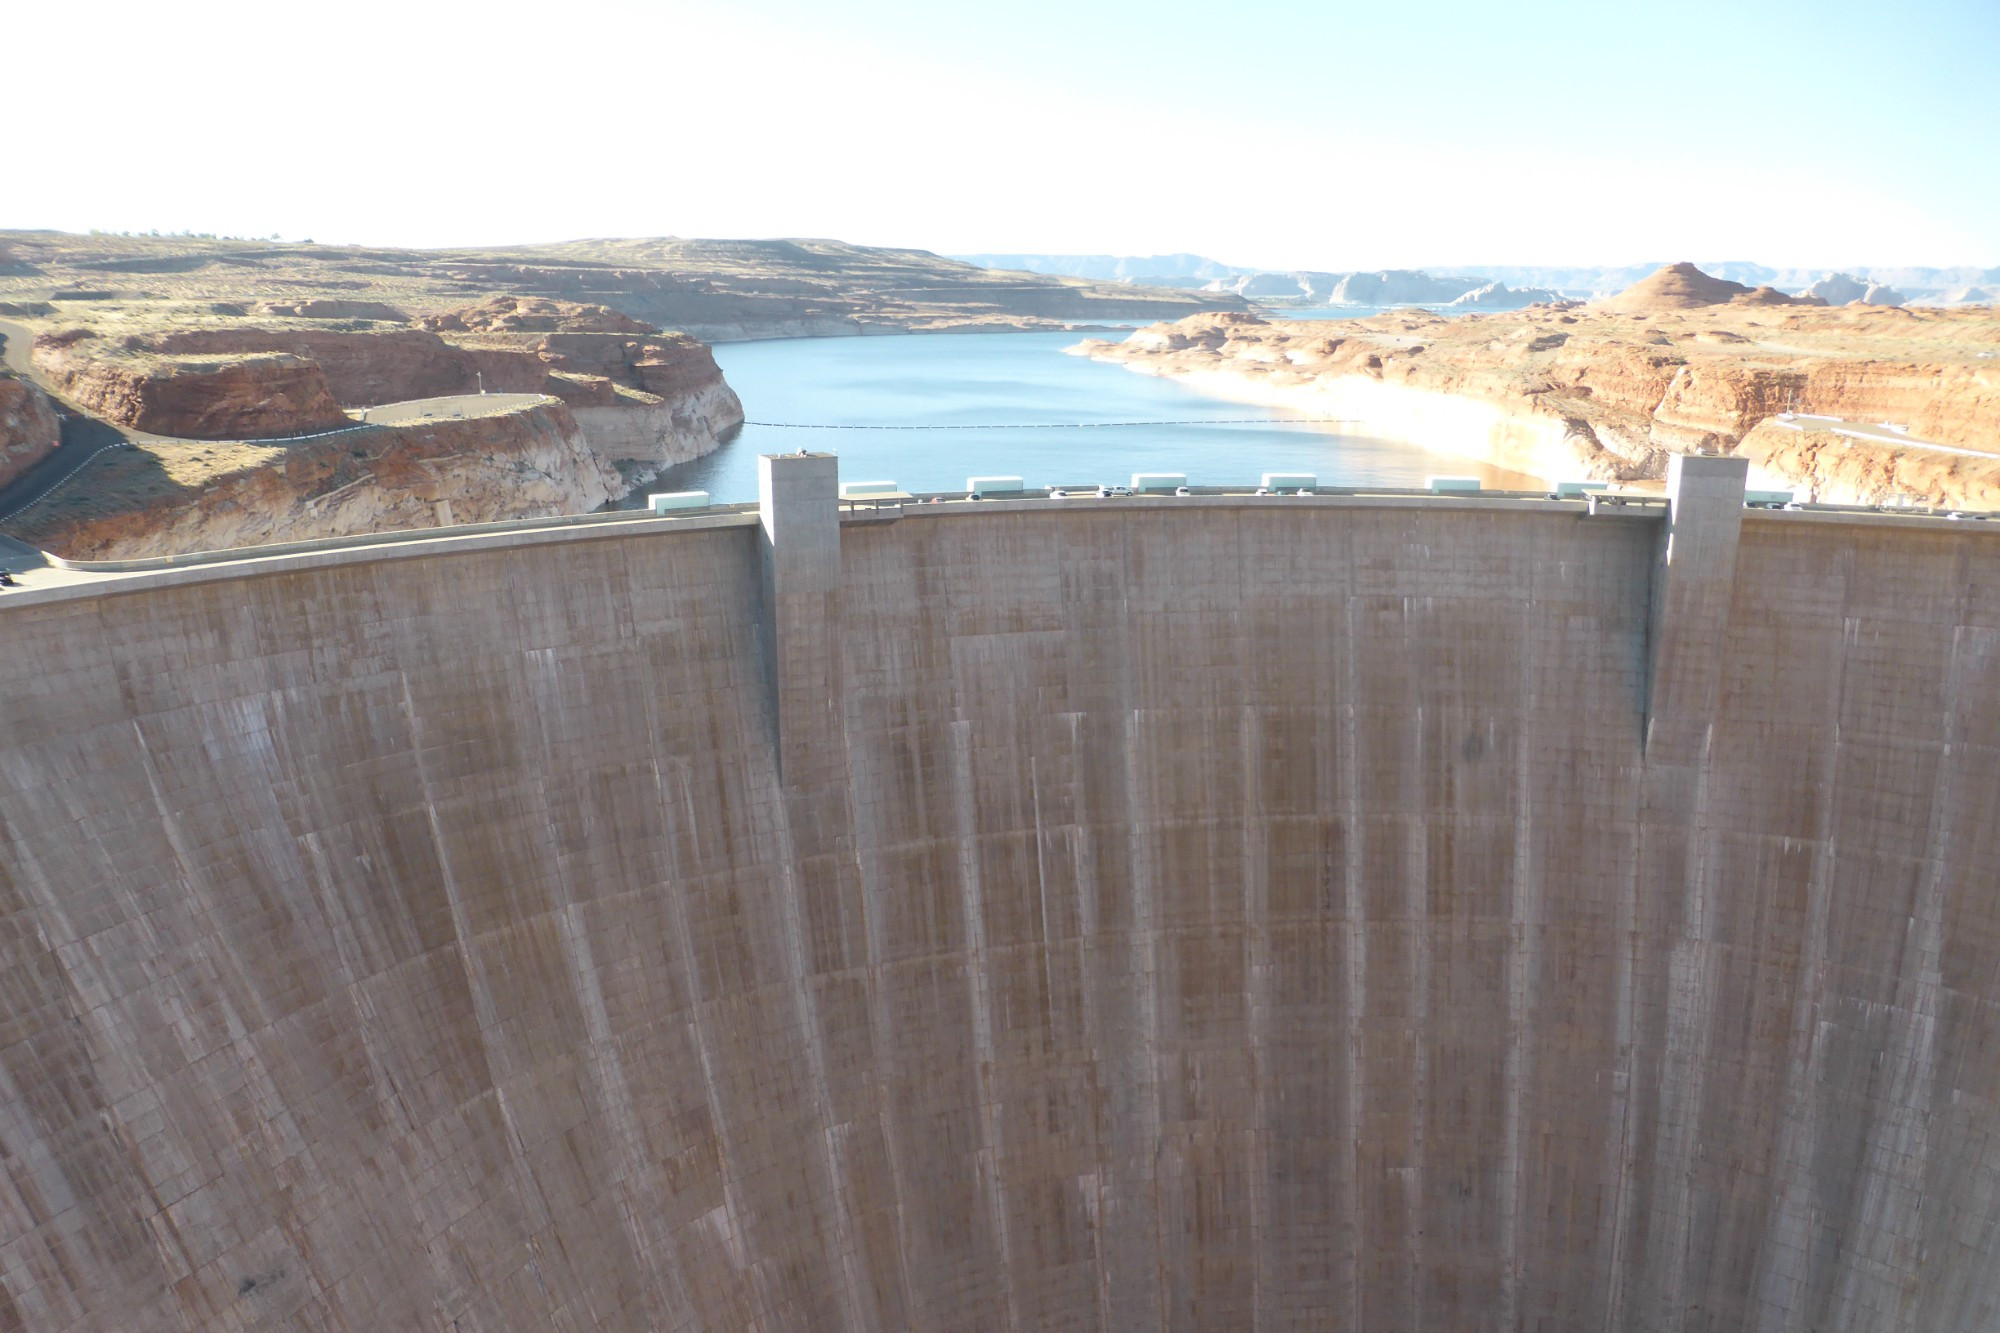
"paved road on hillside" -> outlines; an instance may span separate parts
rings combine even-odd
[[[1853,421],[1835,417],[1806,414],[1794,414],[1776,419],[1779,426],[1796,431],[1823,430],[1869,443],[1912,449],[1975,457],[1991,457],[2000,452],[2000,447],[1978,448],[1945,445],[1913,438],[1884,424]]]
[[[113,425],[81,414],[56,394],[31,361],[32,332],[23,325],[9,321],[0,321],[0,338],[5,338],[0,357],[8,369],[48,393],[59,414],[61,435],[57,449],[0,491],[0,524],[9,519],[84,468],[103,452],[126,443],[126,435]]]
[[[152,443],[199,445],[225,442],[188,440],[147,434],[89,416],[63,400],[31,361],[32,331],[16,322],[0,320],[0,360],[8,369],[41,388],[55,404],[61,420],[61,438],[57,449],[12,483],[0,489],[0,524],[10,519],[80,473],[102,455],[123,445]],[[369,408],[362,414],[368,425],[474,418],[512,410],[545,398],[539,394],[470,394],[387,404]],[[341,432],[337,430],[299,437],[303,441]]]

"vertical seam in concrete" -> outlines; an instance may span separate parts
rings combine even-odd
[[[1678,1083],[1681,1113],[1669,1150],[1673,1161],[1667,1177],[1676,1225],[1669,1241],[1663,1292],[1676,1304],[1665,1316],[1664,1328],[1685,1328],[1687,1319],[1686,1268],[1694,1239],[1693,1182],[1702,1147],[1701,1132],[1708,1071],[1708,1050],[1713,1033],[1715,947],[1710,919],[1712,893],[1710,848],[1712,841],[1708,796],[1713,735],[1712,721],[1705,733],[1696,772],[1683,917],[1691,933],[1672,949],[1677,956],[1670,964],[1671,987],[1666,1047],[1669,1069],[1680,1069],[1680,1077],[1663,1076],[1663,1086]]]
[[[983,899],[977,845],[977,810],[971,771],[970,722],[959,718],[949,724],[952,745],[954,806],[958,832],[960,882],[967,943],[969,1000],[972,1005],[979,1102],[980,1174],[998,1253],[1007,1328],[1020,1328],[1003,1164],[1004,1142],[997,1098],[997,1053],[992,1027],[988,950],[983,913]]]
[[[1412,1333],[1422,1333],[1426,1293],[1424,1236],[1430,1069],[1430,983],[1432,956],[1428,904],[1428,818],[1424,814],[1398,816],[1406,846],[1404,904],[1408,917],[1408,956],[1411,974],[1410,1016],[1411,1046],[1411,1135],[1409,1165],[1404,1177],[1405,1243],[1409,1274]],[[1435,724],[1420,701],[1415,710],[1415,753],[1421,766],[1428,726]],[[1414,635],[1406,603],[1404,626],[1406,646]],[[1423,794],[1425,806],[1429,805],[1428,793]]]
[[[862,828],[871,806],[864,803],[855,808],[853,820],[867,954],[867,989],[871,1055],[874,1062],[872,1089],[894,1207],[896,1278],[902,1318],[907,1326],[922,1325],[909,1275],[910,1237],[906,1203],[904,1158],[889,1090],[896,1071],[894,1052],[898,1049],[894,1009],[885,982],[891,971],[886,933],[887,914],[880,902],[885,878],[874,852],[884,841],[878,828]],[[848,772],[853,773],[853,752],[850,739]]]
[[[1361,1274],[1365,1220],[1360,1206],[1361,1194],[1359,1140],[1362,1122],[1364,1066],[1359,1054],[1367,951],[1362,880],[1360,810],[1357,744],[1358,666],[1356,659],[1355,598],[1351,591],[1344,601],[1347,696],[1341,713],[1345,735],[1342,748],[1342,778],[1347,824],[1345,840],[1345,1029],[1343,1036],[1345,1063],[1345,1132],[1341,1136],[1345,1175],[1343,1198],[1348,1214],[1347,1276],[1345,1286],[1350,1304],[1349,1328],[1364,1329]]]
[[[1165,1139],[1160,1070],[1159,953],[1161,945],[1153,898],[1153,861],[1143,812],[1153,804],[1140,798],[1142,733],[1136,710],[1130,705],[1129,682],[1124,706],[1120,711],[1127,782],[1126,829],[1130,854],[1133,940],[1139,963],[1137,982],[1140,1011],[1140,1036],[1144,1048],[1145,1082],[1134,1104],[1144,1117],[1138,1141],[1149,1152],[1147,1190],[1151,1198],[1153,1285],[1157,1326],[1165,1329],[1172,1324],[1165,1229],[1168,1215],[1161,1170],[1170,1148]]]
[[[771,1302],[760,1268],[749,1256],[747,1242],[747,1210],[741,1195],[741,1170],[737,1150],[728,1127],[735,1123],[716,1077],[714,1060],[704,1015],[708,1002],[703,993],[700,963],[695,951],[683,893],[679,884],[669,884],[665,893],[678,947],[679,960],[689,991],[688,1017],[722,1171],[723,1238],[731,1258],[756,1294],[757,1327],[762,1328]],[[691,774],[677,765],[679,806],[684,810],[689,839],[699,841]],[[669,789],[656,760],[652,769],[662,808],[666,810]]]
[[[1539,895],[1532,858],[1532,740],[1539,735],[1539,647],[1542,632],[1531,597],[1518,713],[1524,723],[1517,735],[1514,791],[1515,827],[1507,1005],[1509,1037],[1505,1054],[1505,1120],[1503,1135],[1506,1148],[1502,1182],[1502,1282],[1500,1328],[1511,1329],[1518,1325],[1519,1284],[1522,1265],[1519,1247],[1521,1197],[1523,1083],[1531,1058],[1530,997],[1538,977]]]
[[[1906,1175],[1912,1179],[1909,1229],[1901,1238],[1908,1242],[1917,1268],[1923,1267],[1922,1227],[1928,1200],[1924,1192],[1930,1153],[1930,1125],[1937,1073],[1938,1001],[1945,989],[1942,975],[1945,855],[1953,830],[1951,822],[1956,759],[1962,752],[1957,703],[1966,693],[1961,672],[1961,650],[1965,641],[1965,625],[1955,627],[1947,674],[1943,741],[1918,913],[1919,938],[1916,995],[1910,1009],[1915,1032],[1909,1084],[1926,1110],[1912,1113],[1906,1129]],[[1917,1321],[1921,1291],[1919,1284],[1906,1280],[1898,1290],[1903,1302],[1897,1325],[1898,1333],[1924,1333]]]
[[[1239,714],[1241,761],[1243,772],[1243,813],[1240,825],[1243,861],[1243,912],[1247,958],[1246,997],[1252,1113],[1247,1145],[1252,1267],[1251,1315],[1253,1333],[1264,1324],[1263,1302],[1270,1259],[1266,1251],[1270,1239],[1269,1162],[1266,1147],[1270,1134],[1266,1060],[1270,1019],[1269,984],[1268,873],[1261,817],[1252,814],[1264,810],[1261,782],[1263,754],[1256,707],[1245,704]]]
[[[555,914],[572,988],[582,1012],[588,1044],[588,1062],[609,1125],[618,1178],[614,1183],[620,1213],[635,1260],[649,1272],[671,1307],[674,1322],[685,1324],[693,1319],[677,1270],[663,1275],[638,1218],[634,1195],[649,1195],[642,1207],[657,1216],[665,1209],[646,1171],[643,1143],[617,1041],[613,1035],[592,943],[563,858],[546,789],[554,764],[547,720],[563,706],[557,665],[551,653],[541,649],[526,655],[536,695],[536,732],[542,757],[538,766],[536,790],[550,847],[559,902]],[[594,1318],[600,1318],[587,1283],[581,1293]]]
[[[827,1045],[807,954],[803,887],[786,796],[781,783],[772,793],[771,808],[777,820],[781,855],[777,867],[782,906],[779,914],[798,1029],[804,1037],[806,1070],[811,1089],[812,1108],[819,1128],[815,1157],[824,1175],[833,1217],[835,1254],[841,1273],[841,1299],[847,1328],[865,1329],[871,1326],[861,1310],[860,1281],[850,1218],[851,1206],[834,1144],[836,1129],[824,1052]]]
[[[54,925],[63,944],[78,939],[61,893],[31,851],[26,839],[9,821],[5,806],[0,804],[0,847],[19,851],[25,872],[16,876],[26,900],[33,885],[32,910],[41,919],[35,922],[39,938],[62,978],[68,1018],[78,1024],[94,1071],[100,1057],[93,1038],[115,1048],[114,1034],[105,1030],[96,1010],[83,1003],[83,992],[60,944],[49,939],[49,925]],[[147,1236],[165,1288],[171,1288],[175,1281],[197,1271],[168,1203],[163,1200],[125,1118],[114,1107],[101,1116],[105,1130],[152,1210],[135,1220]],[[5,1062],[0,1062],[0,1104],[14,1109],[24,1106],[18,1083]],[[9,775],[14,790],[25,790],[30,783]],[[97,835],[81,822],[74,825],[96,842]],[[0,751],[0,763],[12,760],[12,755]]]
[[[492,1046],[492,1035],[498,1024],[498,1015],[485,979],[483,964],[475,956],[470,920],[451,862],[424,753],[422,730],[406,671],[397,673],[402,706],[412,745],[412,756],[439,871],[453,925],[453,936],[479,1028],[481,1052],[488,1072],[490,1090],[501,1119],[511,1168],[523,1206],[533,1220],[529,1238],[543,1233],[551,1222],[548,1207],[526,1159],[526,1151],[515,1117],[496,1071],[500,1066]],[[538,1283],[542,1282],[538,1257],[530,1261]]]
[[[1870,1115],[1860,1172],[1860,1199],[1850,1218],[1852,1235],[1877,1248],[1844,1264],[1834,1310],[1843,1315],[1860,1308],[1886,1313],[1860,1290],[1865,1279],[1881,1285],[1895,1264],[1881,1249],[1906,1244],[1915,1251],[1923,1205],[1924,1166],[1928,1158],[1927,1108],[1936,1070],[1935,1001],[1940,988],[1942,885],[1939,855],[1946,839],[1954,729],[1952,715],[1962,630],[1955,627],[1952,652],[1946,668],[1942,748],[1930,810],[1920,884],[1895,971],[1894,1000],[1886,1007],[1887,1036],[1868,1083]],[[1911,1274],[1901,1273],[1893,1295],[1897,1305],[1894,1328],[1907,1329],[1913,1316]]]
[[[1070,800],[1077,819],[1070,836],[1073,873],[1077,888],[1079,984],[1083,1026],[1090,1055],[1093,1097],[1102,1099],[1106,1080],[1102,1080],[1102,1017],[1092,979],[1101,969],[1090,964],[1101,945],[1096,856],[1084,783],[1082,713],[1070,712],[1061,715],[1072,765]],[[1096,1298],[1100,1329],[1116,1328],[1111,1264],[1107,1257],[1111,1242],[1110,1228],[1118,1205],[1120,1181],[1113,1175],[1108,1195],[1105,1178],[1111,1164],[1107,1159],[1107,1145],[1097,1139],[1098,1159],[1092,1182],[1093,1243],[1097,1265]],[[1100,1104],[1093,1100],[1093,1139],[1102,1125]]]
[[[1819,1100],[1816,1094],[1822,1050],[1818,1037],[1818,1018],[1826,996],[1826,951],[1832,883],[1838,860],[1833,827],[1834,798],[1841,746],[1839,701],[1844,689],[1847,655],[1844,651],[1837,657],[1830,698],[1823,705],[1831,730],[1821,771],[1813,778],[1818,797],[1813,833],[1813,864],[1808,876],[1806,930],[1801,947],[1800,974],[1807,979],[1805,994],[1796,996],[1793,1021],[1787,1044],[1785,1103],[1775,1166],[1784,1175],[1768,1233],[1758,1255],[1750,1286],[1762,1320],[1773,1307],[1782,1313],[1782,1333],[1797,1333],[1806,1317],[1807,1282],[1814,1225],[1809,1201],[1800,1198],[1812,1188],[1812,1162],[1817,1146]]]

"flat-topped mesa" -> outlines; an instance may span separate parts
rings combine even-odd
[[[37,336],[33,352],[34,365],[59,394],[95,416],[147,434],[209,440],[234,440],[285,437],[334,429],[350,423],[329,385],[322,363],[274,340],[213,349],[183,343],[170,356],[147,340],[131,338],[115,343],[86,328],[69,328]]]
[[[542,300],[499,298],[464,310],[425,318],[415,327],[248,326],[241,324],[167,329],[114,339],[83,327],[44,334],[36,340],[36,362],[60,387],[112,420],[149,433],[192,438],[231,438],[238,421],[223,412],[180,414],[181,397],[149,394],[133,387],[153,378],[199,383],[206,376],[248,386],[273,379],[272,373],[244,378],[221,359],[281,356],[318,368],[327,398],[343,409],[485,391],[542,392],[568,399],[581,379],[600,378],[641,393],[662,394],[705,388],[723,380],[708,347],[683,334],[667,333],[603,307]],[[320,425],[329,412],[324,397],[300,395],[287,402],[255,403],[246,388],[238,412],[268,427],[273,412],[298,411]]]
[[[547,394],[571,406],[586,441],[626,478],[614,494],[647,480],[661,468],[706,454],[744,414],[708,348],[688,335],[663,331],[607,307],[538,298],[501,297],[401,325],[368,317],[399,312],[358,303],[309,302],[260,308],[274,318],[267,324],[197,319],[119,337],[90,326],[47,331],[36,339],[33,362],[53,386],[87,411],[135,431],[175,439],[233,441],[298,437],[349,426],[350,410],[408,401],[497,392]]]
[[[619,471],[579,426],[574,408],[546,398],[490,394],[442,415],[411,412],[390,422],[285,443],[154,443],[138,449],[113,451],[91,466],[89,487],[71,488],[7,521],[7,533],[68,559],[130,559],[416,528],[587,513],[625,490]]]
[[[266,307],[266,322],[186,310],[120,335],[116,318],[42,333],[34,343],[33,366],[57,392],[90,413],[149,437],[131,468],[92,471],[91,486],[66,493],[60,507],[27,520],[54,549],[73,555],[159,554],[250,541],[284,541],[427,523],[446,504],[457,522],[583,512],[649,481],[660,469],[708,453],[744,413],[707,346],[602,306],[507,296],[400,324],[370,317],[395,310],[318,302]],[[330,437],[337,446],[363,424],[372,428],[355,446],[367,461],[328,470],[315,450],[291,456],[264,447]]]
[[[658,335],[659,328],[602,305],[592,305],[532,296],[501,295],[459,309],[421,318],[417,323],[421,327],[442,333],[489,333],[576,332]]]

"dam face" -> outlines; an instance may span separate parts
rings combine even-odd
[[[2000,1317],[2000,533],[1927,521],[1743,512],[1740,474],[1682,473],[1674,517],[1500,501],[1160,500],[962,505],[840,520],[812,459],[774,461],[764,522],[662,520],[178,570],[0,602],[0,1327],[36,1329],[1336,1329],[1433,1333],[1987,1331]]]

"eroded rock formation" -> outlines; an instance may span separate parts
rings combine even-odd
[[[1576,309],[1544,308],[1446,318],[1415,310],[1351,321],[1267,323],[1248,315],[1210,315],[1142,329],[1121,343],[1087,341],[1078,351],[1147,373],[1171,376],[1219,396],[1275,404],[1350,422],[1353,433],[1399,439],[1539,477],[1656,478],[1671,454],[1729,452],[1750,441],[1763,481],[1801,488],[1817,498],[1874,502],[1901,497],[1955,505],[1977,503],[2000,473],[2000,459],[1922,448],[2000,453],[2000,318],[1991,311],[1776,305],[1742,286],[1665,270],[1645,284],[1654,313],[1635,322],[1631,302]],[[1784,419],[1789,412],[1903,426],[1909,439],[1831,436],[1809,449]]]
[[[1666,266],[1599,305],[1605,312],[1642,315],[1726,304],[1766,305],[1827,304],[1816,296],[1791,297],[1770,286],[1751,287],[1709,275],[1692,264],[1683,262]]]
[[[212,349],[227,355],[158,357],[147,347],[113,349],[89,330],[72,329],[36,338],[34,363],[62,395],[97,416],[145,433],[199,439],[230,440],[288,437],[333,429],[350,424],[331,390],[321,362],[270,346],[243,345]]]
[[[427,522],[435,500],[451,500],[458,521],[580,511],[626,493],[664,468],[707,453],[744,413],[707,347],[684,334],[668,333],[604,307],[540,299],[500,298],[424,319],[422,328],[369,322],[346,307],[336,312],[299,306],[298,322],[255,324],[242,319],[110,336],[86,326],[45,333],[35,343],[34,364],[60,392],[88,411],[152,437],[146,454],[163,473],[190,472],[177,441],[223,442],[229,479],[208,478],[217,494],[199,499],[170,487],[121,491],[114,478],[93,476],[88,493],[68,497],[89,511],[48,528],[52,515],[35,516],[50,542],[80,550],[155,551],[317,535]],[[234,448],[237,442],[347,437],[373,407],[412,400],[443,400],[438,417],[470,417],[466,425],[443,427],[463,442],[490,427],[495,438],[452,454],[469,470],[453,484],[435,475],[440,459],[401,428],[372,445],[371,484],[332,508],[320,503],[316,467],[346,446],[292,456]],[[520,438],[521,423],[480,394],[542,394],[562,404],[555,427]],[[496,480],[510,471],[521,483],[512,501]],[[329,325],[334,313],[356,326]]]
[[[54,451],[60,442],[60,424],[46,396],[36,386],[0,373],[0,488],[5,486]]]
[[[457,524],[589,512],[625,489],[619,473],[561,402],[541,401],[488,415],[372,427],[290,445],[224,446],[165,445],[117,453],[93,468],[93,485],[37,506],[9,525],[10,532],[67,558],[134,558],[437,525],[447,517]]]

